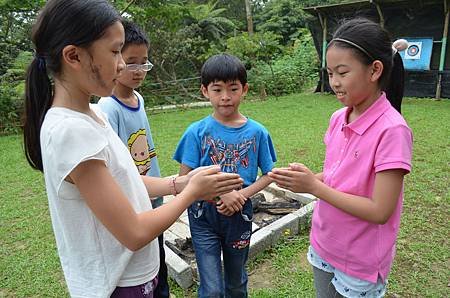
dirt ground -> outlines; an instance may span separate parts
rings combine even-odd
[[[275,287],[273,277],[277,275],[276,269],[272,264],[271,260],[265,260],[264,262],[260,263],[247,274],[249,274],[248,289],[270,289]],[[306,251],[302,252],[299,252],[292,263],[292,267],[291,268],[292,272],[303,271],[310,271],[311,267],[306,258]]]

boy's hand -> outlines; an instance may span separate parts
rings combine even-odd
[[[237,212],[241,211],[247,199],[239,192],[235,190],[231,192],[220,196],[220,200],[217,203],[217,209],[219,213],[226,216],[230,216]]]
[[[210,199],[222,195],[242,186],[243,181],[238,174],[226,173],[220,172],[220,166],[211,166],[207,167],[203,167],[192,171],[193,173],[186,186],[183,191],[184,192],[191,193],[195,198],[202,199]]]

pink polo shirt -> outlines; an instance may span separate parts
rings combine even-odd
[[[332,116],[324,140],[326,147],[326,155],[323,172],[324,183],[337,190],[351,194],[371,198],[373,191],[376,173],[387,169],[403,169],[409,172],[411,168],[412,148],[412,133],[404,119],[390,104],[383,92],[378,100],[353,122],[348,124],[346,119],[351,109],[346,107],[335,112]],[[403,200],[403,188],[395,210],[387,222],[383,225],[370,223],[342,211],[322,200],[318,200],[313,215],[312,226],[310,238],[311,244],[318,254],[326,261],[339,270],[351,276],[376,283],[379,274],[384,281],[390,270],[395,253],[395,243],[399,227]]]

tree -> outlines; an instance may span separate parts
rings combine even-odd
[[[210,2],[203,4],[197,4],[193,2],[186,6],[188,13],[190,17],[188,20],[189,25],[195,24],[198,25],[201,30],[201,32],[206,39],[218,40],[225,35],[228,29],[234,29],[235,27],[234,22],[222,15],[226,12],[226,8],[216,8],[218,2]]]
[[[245,0],[246,13],[248,33],[250,35],[254,34],[253,33],[253,23],[252,14],[252,10],[250,2],[250,0]]]

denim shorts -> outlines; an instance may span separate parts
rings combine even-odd
[[[383,282],[380,276],[376,284],[368,281],[353,277],[337,269],[327,262],[322,259],[310,245],[307,256],[307,258],[310,264],[316,268],[326,272],[334,274],[334,276],[331,281],[338,293],[345,297],[356,297],[375,298],[382,297],[386,294],[387,280]]]

